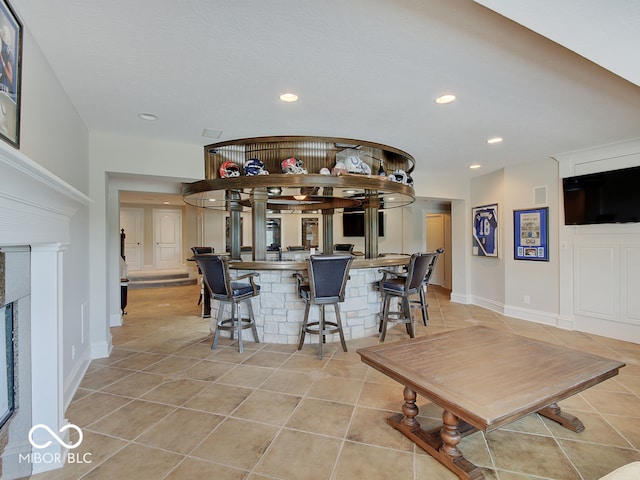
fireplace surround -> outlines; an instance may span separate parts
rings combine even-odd
[[[2,453],[2,478],[16,478],[58,467],[60,462],[34,464],[24,460],[33,451],[29,439],[29,431],[33,425],[44,424],[57,431],[68,422],[64,419],[62,352],[63,300],[64,282],[62,272],[63,258],[66,247],[71,241],[70,220],[78,210],[90,204],[89,198],[18,151],[0,141],[0,249],[4,258],[4,280],[0,290],[4,298],[2,303],[12,303],[15,316],[16,341],[15,410],[0,432],[0,439],[4,438]],[[56,441],[38,453],[51,454],[51,458],[64,458],[63,446]]]

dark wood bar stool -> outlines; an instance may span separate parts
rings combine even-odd
[[[254,342],[259,343],[251,299],[260,294],[260,286],[255,283],[254,278],[260,274],[253,272],[232,278],[229,272],[228,257],[217,255],[196,255],[194,258],[202,272],[205,284],[209,291],[211,299],[220,301],[212,349],[216,349],[221,329],[231,331],[231,339],[236,333],[238,338],[238,351],[243,354],[243,345],[242,330],[249,328],[253,331]],[[231,310],[231,317],[223,320],[225,305],[230,304]],[[241,317],[240,305],[244,302],[248,310],[248,317]],[[239,282],[246,279],[250,280],[247,282]]]
[[[406,272],[395,271],[387,269],[380,269],[383,275],[377,286],[383,297],[383,305],[381,314],[379,330],[380,332],[380,341],[384,342],[389,317],[406,323],[406,329],[411,338],[415,338],[415,331],[413,317],[411,312],[409,296],[420,292],[423,288],[423,283],[431,262],[433,258],[433,254],[425,253],[414,253],[411,257],[408,264]],[[395,297],[399,299],[399,309],[396,311],[390,311],[390,300]]]
[[[319,335],[319,345],[318,356],[322,360],[322,346],[325,341],[325,335],[338,333],[344,351],[347,351],[340,314],[339,303],[344,301],[346,283],[349,277],[349,272],[353,259],[352,255],[338,254],[334,255],[311,255],[308,260],[308,279],[298,274],[298,293],[305,303],[304,321],[302,326],[298,350],[302,349],[306,333]],[[320,305],[319,321],[315,322],[309,322],[310,305]],[[336,318],[335,322],[325,320],[325,305],[333,305]]]

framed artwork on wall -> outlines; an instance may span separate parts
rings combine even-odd
[[[22,26],[11,6],[6,0],[0,0],[0,132],[0,138],[19,149],[20,131],[21,81],[22,33]]]
[[[475,256],[490,257],[498,257],[498,235],[499,231],[498,214],[498,204],[487,205],[476,207],[472,209],[472,230],[473,234],[472,241],[472,254]]]
[[[548,240],[548,216],[549,208],[542,208],[523,210],[514,210],[514,259],[519,260],[549,261]]]

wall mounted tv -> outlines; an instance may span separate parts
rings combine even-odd
[[[345,209],[342,217],[343,233],[343,237],[364,237],[364,212],[360,211],[349,211],[349,209]],[[380,237],[384,236],[384,215],[382,211],[378,211],[378,236]]]
[[[565,220],[565,225],[575,225],[640,222],[640,166],[629,168],[564,178],[563,183]]]

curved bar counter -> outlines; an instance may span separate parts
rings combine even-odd
[[[229,266],[239,274],[249,271],[256,271],[261,275],[255,280],[261,287],[261,294],[253,300],[253,306],[257,329],[260,341],[283,344],[297,344],[300,337],[300,330],[304,316],[305,303],[298,297],[295,273],[306,271],[308,262],[302,256],[299,260],[287,261],[231,261]],[[408,264],[409,256],[400,254],[389,254],[377,259],[356,258],[352,265],[346,289],[345,300],[340,306],[345,338],[350,340],[378,334],[381,295],[374,286],[381,277],[380,268],[399,267]],[[211,325],[214,329],[220,303],[215,301],[211,305]],[[327,335],[327,343],[339,340],[338,335]],[[311,319],[317,319],[319,311],[315,308],[311,310]],[[314,336],[308,336],[306,343],[317,343],[318,339]],[[328,319],[334,316],[330,308],[327,312]]]

